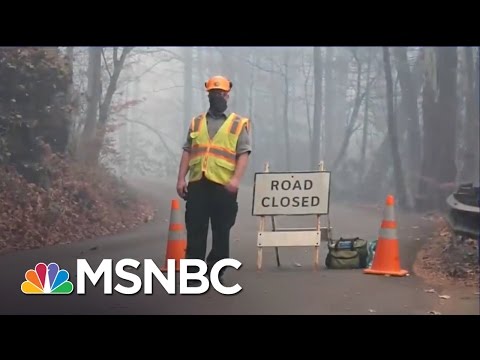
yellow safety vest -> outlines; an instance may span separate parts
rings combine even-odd
[[[205,114],[202,114],[192,119],[190,136],[192,140],[192,145],[189,163],[189,182],[201,180],[203,174],[208,179],[214,182],[225,185],[229,182],[235,172],[236,164],[236,148],[238,139],[243,127],[248,124],[249,120],[232,113],[224,122],[212,140],[209,136]]]

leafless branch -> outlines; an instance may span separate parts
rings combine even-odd
[[[105,96],[104,100],[100,106],[99,119],[99,124],[105,124],[108,118],[108,117],[113,96],[117,88],[117,84],[119,77],[124,65],[125,60],[129,53],[132,51],[133,47],[124,47],[120,56],[120,59],[115,59],[118,55],[118,51],[117,53],[114,47],[114,62],[113,73],[110,79]]]
[[[105,56],[105,50],[106,49],[102,48],[102,57],[104,61],[106,69],[110,79],[112,78],[112,75],[109,68],[108,63]]]
[[[125,119],[123,120],[130,123],[134,123],[142,126],[148,129],[156,135],[160,140],[162,144],[171,157],[176,157],[175,153],[173,152],[167,144],[164,138],[165,135],[168,139],[169,137],[166,135],[161,133],[161,132],[150,125],[144,122],[136,120],[129,119]]]
[[[173,57],[171,57],[167,59],[161,59],[157,61],[148,68],[141,73],[133,79],[138,80],[146,74],[148,73],[155,68],[158,64],[169,62],[173,60],[178,60],[178,58],[171,56]]]
[[[274,66],[275,65],[273,69],[270,69],[263,66],[256,62],[252,62],[249,58],[245,58],[246,63],[255,68],[264,72],[278,74],[284,76],[284,72],[281,66],[279,66],[272,58],[271,61]]]
[[[182,56],[170,50],[163,48],[161,48],[151,49],[148,48],[144,50],[142,49],[138,49],[135,51],[135,55],[141,55],[162,54],[167,54],[171,56],[171,58],[181,62],[185,61],[184,60]]]
[[[169,87],[158,89],[153,90],[152,93],[158,93],[164,91],[166,91],[179,88],[183,88],[185,86],[181,85],[174,85]],[[202,90],[203,92],[203,87],[195,86],[193,86],[192,89],[198,90]]]

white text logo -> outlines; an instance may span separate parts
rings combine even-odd
[[[167,275],[162,272],[152,259],[144,259],[142,276],[127,270],[127,268],[139,269],[141,263],[134,259],[123,259],[119,261],[114,265],[112,259],[103,259],[95,271],[92,268],[86,259],[77,259],[77,284],[76,286],[77,294],[86,294],[86,279],[88,278],[94,287],[103,278],[104,294],[112,294],[113,291],[125,295],[133,295],[139,293],[142,289],[143,284],[143,293],[149,295],[153,293],[154,277],[168,294],[177,294],[177,288],[175,265],[175,260],[171,259],[167,260]],[[208,277],[206,276],[208,268],[204,261],[195,259],[184,259],[180,260],[180,269],[178,273],[179,279],[179,294],[204,294],[209,288],[211,284],[215,290],[224,295],[234,295],[241,291],[242,287],[238,284],[230,287],[223,286],[219,280],[219,273],[225,267],[231,267],[238,269],[242,266],[241,261],[229,258],[218,261],[212,268]],[[113,275],[114,273],[121,279],[128,281],[132,284],[128,286],[117,283],[114,287],[113,282]],[[187,286],[189,280],[195,280],[200,282],[200,286],[191,287]],[[197,272],[193,272],[189,269],[193,267],[198,268]]]

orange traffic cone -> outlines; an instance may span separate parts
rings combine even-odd
[[[175,259],[175,267],[176,271],[180,270],[180,260],[185,258],[187,241],[186,240],[186,232],[182,220],[179,201],[175,199],[171,203],[170,225],[169,226],[168,239],[166,253],[165,263],[161,270],[162,272],[167,271],[168,267],[168,259]]]
[[[389,275],[394,276],[404,276],[408,274],[408,271],[401,269],[400,264],[399,251],[399,247],[397,235],[397,225],[395,217],[394,204],[394,197],[391,195],[387,195],[383,218],[377,243],[374,257],[371,268],[363,270],[365,274]]]

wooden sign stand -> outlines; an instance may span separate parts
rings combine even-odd
[[[314,261],[314,269],[316,272],[319,268],[320,246],[322,235],[322,230],[326,230],[325,233],[328,241],[331,237],[332,228],[330,226],[329,212],[327,203],[327,213],[323,214],[317,213],[315,226],[311,228],[278,228],[275,219],[275,215],[271,215],[272,231],[266,231],[266,215],[260,215],[259,228],[257,235],[257,271],[261,270],[263,259],[263,248],[268,247],[274,247],[276,252],[277,266],[280,266],[280,261],[278,247],[313,247]],[[321,225],[321,215],[327,215],[327,226],[322,228]],[[324,170],[324,164],[322,160],[319,165],[319,172],[331,174]],[[270,173],[269,162],[266,162],[264,168],[264,173]],[[296,174],[294,173],[285,173],[288,174]],[[329,193],[329,184],[328,191]]]

